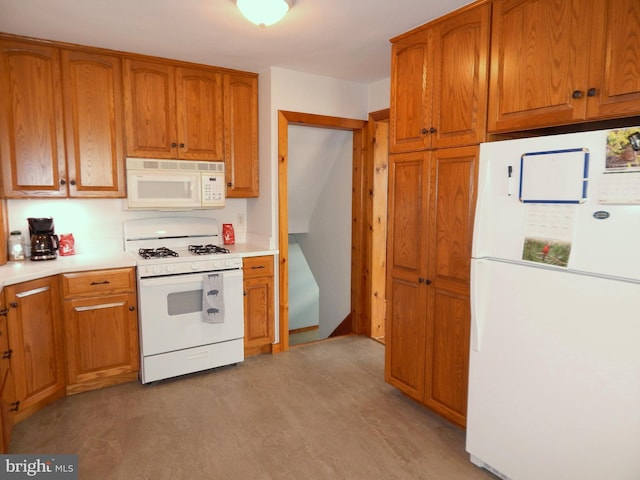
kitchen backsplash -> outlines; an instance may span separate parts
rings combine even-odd
[[[123,251],[123,222],[130,219],[167,216],[196,216],[217,219],[220,226],[224,223],[233,223],[237,242],[243,242],[246,234],[246,221],[244,226],[238,224],[239,214],[246,220],[246,199],[227,199],[226,205],[223,209],[177,212],[143,211],[130,211],[125,209],[125,199],[29,199],[27,200],[7,200],[8,230],[22,230],[24,240],[28,243],[29,235],[27,217],[53,217],[56,234],[72,233],[75,240],[75,250],[77,254],[101,251]]]

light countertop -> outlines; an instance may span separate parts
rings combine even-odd
[[[28,259],[17,262],[10,262],[0,267],[0,291],[5,286],[54,275],[75,272],[105,269],[131,267],[136,267],[136,259],[128,253],[122,251],[97,254],[79,254],[68,256],[58,256],[55,260],[33,261]],[[233,245],[225,245],[231,253],[244,257],[276,254],[277,250],[270,250],[255,244],[242,243]]]

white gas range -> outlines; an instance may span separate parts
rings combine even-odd
[[[209,218],[193,217],[157,217],[124,222],[125,250],[137,259],[137,272],[141,360],[141,382],[146,383],[244,361],[244,320],[242,258],[223,247],[217,221]]]

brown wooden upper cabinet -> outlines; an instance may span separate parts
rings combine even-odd
[[[392,39],[391,92],[390,107],[390,152],[397,153],[427,149],[476,144],[485,139],[490,21],[490,4],[481,2],[400,36]]]
[[[121,59],[117,57],[70,50],[62,50],[62,68],[68,184],[69,196],[76,197],[125,197],[122,87],[122,74]]]
[[[2,159],[3,193],[8,198],[41,194],[48,196],[63,197],[67,195],[65,167],[65,152],[62,101],[60,51],[55,48],[2,39],[0,44],[2,49],[2,64],[0,70],[0,152]]]
[[[496,0],[493,7],[492,30],[491,73],[488,130],[496,132],[522,130],[587,121],[638,115],[640,111],[640,76],[638,72],[640,45],[640,1],[632,0]]]
[[[175,158],[191,160],[202,160],[223,161],[223,118],[222,95],[222,75],[214,69],[177,67],[167,63],[159,63],[130,59],[126,59],[124,68],[126,141],[126,151],[128,156],[150,158]]]
[[[3,193],[6,198],[45,197],[121,197],[125,195],[123,178],[124,174],[122,133],[121,78],[120,60],[114,57],[60,49],[46,45],[9,39],[0,39],[0,157],[2,161]]]
[[[224,114],[225,160],[225,171],[228,197],[259,197],[258,157],[258,80],[256,76],[251,76],[232,74],[224,74],[223,84]]]

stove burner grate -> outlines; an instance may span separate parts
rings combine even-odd
[[[192,253],[197,255],[218,254],[226,253],[230,253],[229,249],[211,244],[205,245],[189,245],[188,250]]]
[[[178,253],[166,247],[160,247],[158,248],[140,248],[138,252],[141,257],[145,259],[157,258],[172,257],[178,257],[179,255]]]

